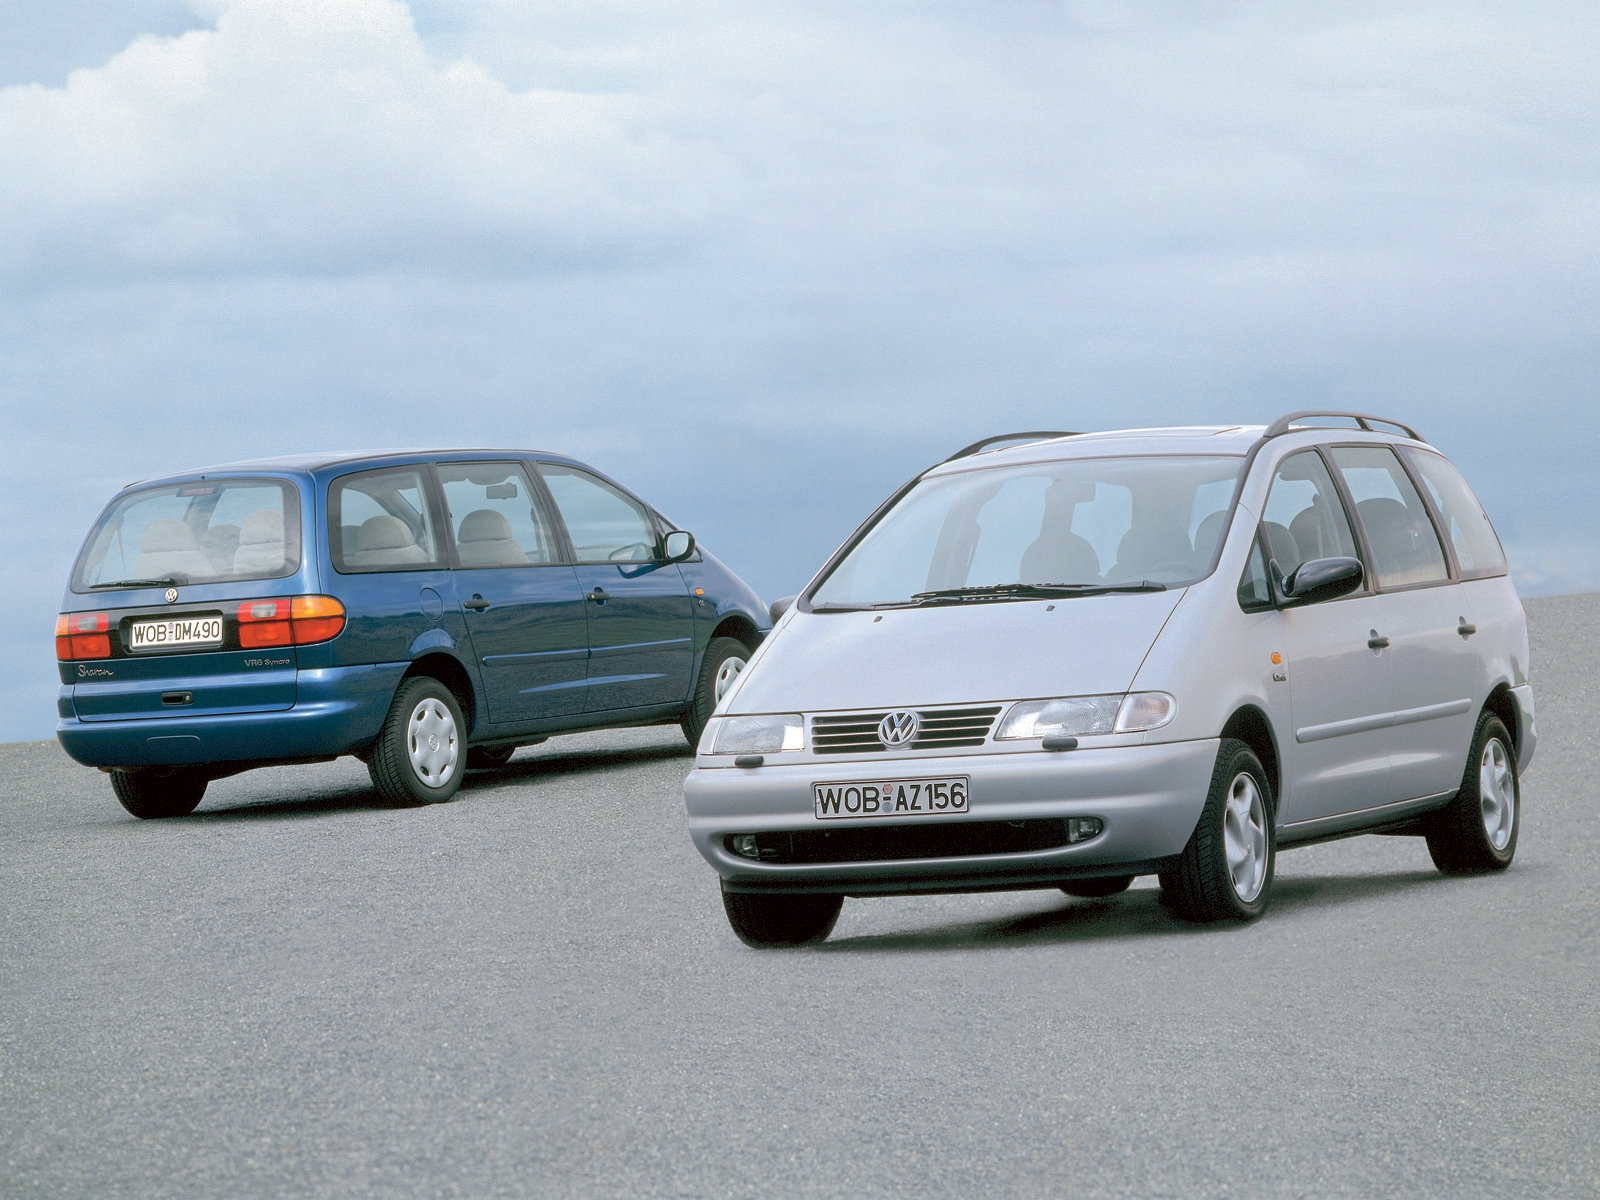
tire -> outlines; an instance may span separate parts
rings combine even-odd
[[[466,770],[492,770],[500,768],[507,764],[518,747],[514,745],[506,746],[485,746],[468,748],[466,760]]]
[[[210,780],[203,769],[164,769],[156,768],[137,771],[114,770],[110,773],[113,790],[122,806],[131,814],[141,819],[161,819],[188,815],[199,805]]]
[[[824,941],[833,928],[842,908],[843,897],[839,895],[765,895],[728,892],[725,883],[722,888],[722,900],[729,923],[739,939],[752,948],[807,945]]]
[[[1066,882],[1059,885],[1060,890],[1067,895],[1082,898],[1103,898],[1118,894],[1128,889],[1134,880],[1134,875],[1106,876]]]
[[[1252,920],[1264,911],[1269,898],[1275,863],[1275,806],[1266,774],[1257,756],[1241,741],[1223,738],[1202,813],[1174,871],[1161,875],[1164,898],[1177,917],[1195,923]]]
[[[448,802],[458,790],[466,763],[465,727],[458,704],[452,692],[435,678],[419,676],[404,681],[396,693],[368,763],[369,774],[380,796],[397,807]]]
[[[1520,825],[1520,796],[1514,744],[1502,720],[1486,710],[1478,720],[1460,788],[1455,798],[1432,818],[1425,836],[1429,853],[1438,870],[1446,874],[1469,874],[1506,869],[1514,857]]]
[[[748,662],[750,651],[743,643],[731,638],[720,637],[712,639],[706,650],[689,708],[681,726],[691,746],[698,746],[701,735],[718,700]]]

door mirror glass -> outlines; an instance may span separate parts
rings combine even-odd
[[[668,533],[664,539],[665,557],[667,561],[672,562],[684,561],[692,555],[696,546],[695,540],[692,534],[686,531],[675,530]]]
[[[1364,574],[1361,562],[1353,557],[1331,557],[1310,560],[1299,565],[1280,583],[1280,604],[1291,605],[1311,604],[1334,599],[1359,589],[1362,585]]]

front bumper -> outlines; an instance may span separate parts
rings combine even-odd
[[[72,758],[87,766],[110,768],[236,763],[264,763],[336,756],[362,748],[377,736],[407,663],[299,670],[294,706],[283,710],[84,721],[70,715],[70,696],[57,727],[57,739]]]
[[[839,892],[850,894],[999,890],[1050,886],[1069,879],[1116,874],[1147,874],[1169,869],[1186,844],[1203,810],[1219,742],[1206,740],[1125,747],[912,758],[774,763],[746,770],[704,755],[684,783],[690,828],[695,846],[734,892]],[[728,836],[944,823],[955,838],[963,822],[1010,822],[1074,816],[1099,818],[1105,825],[1100,835],[1077,844],[1023,852],[849,862],[760,862],[735,854],[725,845]],[[962,775],[970,779],[969,812],[951,817],[873,818],[819,821],[813,813],[812,784],[878,781]]]

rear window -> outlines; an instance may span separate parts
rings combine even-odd
[[[279,578],[294,574],[302,562],[298,493],[290,482],[278,479],[244,478],[208,480],[149,488],[122,497],[103,515],[80,554],[71,585],[75,592],[122,586],[182,586],[194,584]]]

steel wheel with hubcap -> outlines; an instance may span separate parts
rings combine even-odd
[[[1258,758],[1245,743],[1232,739],[1222,740],[1205,807],[1175,871],[1161,877],[1167,901],[1178,917],[1195,922],[1254,919],[1266,908],[1275,862],[1274,808],[1269,782]]]
[[[434,678],[418,676],[405,681],[398,690],[367,766],[375,787],[387,801],[401,806],[449,801],[459,787],[465,763],[464,724],[457,701],[448,688]]]
[[[1519,827],[1520,799],[1514,745],[1502,720],[1486,710],[1478,720],[1461,785],[1456,797],[1432,818],[1426,836],[1429,853],[1438,869],[1447,874],[1461,874],[1504,869],[1514,857]]]
[[[743,643],[733,638],[719,637],[712,639],[705,652],[693,695],[681,726],[686,737],[692,746],[698,746],[700,736],[715,706],[732,686],[749,661],[750,651]]]

